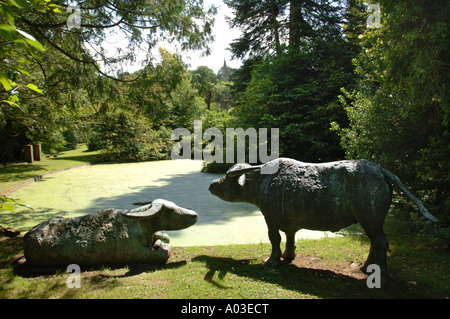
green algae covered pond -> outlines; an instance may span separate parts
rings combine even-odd
[[[208,188],[211,181],[223,175],[201,172],[202,162],[190,160],[163,161],[120,164],[98,164],[81,167],[49,175],[42,179],[25,186],[12,193],[10,197],[21,200],[35,209],[19,208],[17,212],[1,212],[0,217],[0,224],[26,232],[34,226],[53,217],[74,217],[92,213],[105,208],[132,209],[158,198],[169,200],[183,207],[195,210],[199,216],[198,222],[190,228],[180,231],[169,232],[172,246],[187,246],[253,243],[268,243],[267,229],[264,219],[258,208],[250,204],[225,202],[209,193]],[[320,238],[331,233],[303,230],[297,233],[297,238]]]

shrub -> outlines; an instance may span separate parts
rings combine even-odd
[[[94,133],[92,134],[88,144],[90,149],[99,148],[103,151],[103,159],[108,161],[127,162],[133,162],[168,159],[169,158],[172,144],[170,138],[170,133],[168,129],[162,127],[157,130],[153,129],[148,119],[138,113],[134,114],[131,112],[121,111],[116,113],[105,115],[100,118]]]

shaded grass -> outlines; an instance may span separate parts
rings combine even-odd
[[[20,238],[0,238],[0,298],[115,298],[188,299],[206,298],[219,299],[229,298],[236,299],[254,298],[258,299],[341,298],[450,298],[450,278],[449,253],[422,241],[400,233],[390,236],[391,250],[388,255],[391,278],[386,289],[368,289],[366,285],[366,276],[351,265],[355,263],[362,263],[366,258],[369,246],[365,236],[351,235],[339,238],[326,238],[318,240],[302,240],[297,242],[297,257],[292,264],[273,269],[264,266],[264,260],[270,253],[270,244],[257,244],[202,247],[174,247],[168,263],[164,266],[134,265],[84,270],[81,275],[81,289],[69,289],[66,284],[69,274],[63,269],[44,274],[35,273],[23,265],[14,265],[10,262],[22,251],[22,242]]]
[[[99,153],[96,151],[88,153],[86,145],[82,144],[75,150],[66,151],[58,153],[58,157],[49,157],[43,156],[43,161],[36,161],[32,163],[28,163],[24,162],[20,163],[0,164],[0,195],[6,192],[22,182],[50,171],[86,163],[91,163],[99,161]]]

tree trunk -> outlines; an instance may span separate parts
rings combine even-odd
[[[281,53],[281,47],[279,33],[279,27],[278,23],[277,18],[279,11],[275,4],[275,0],[270,0],[271,17],[272,25],[272,29],[274,34],[275,42],[275,50],[278,57]]]
[[[295,52],[299,50],[301,31],[302,24],[304,23],[303,17],[301,12],[303,0],[290,0],[290,7],[289,30],[289,50]]]

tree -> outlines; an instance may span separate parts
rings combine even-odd
[[[207,109],[209,110],[214,98],[215,85],[217,81],[217,77],[213,70],[206,66],[199,66],[197,69],[191,72],[192,76],[192,83],[198,88],[199,94],[205,98],[205,102],[207,105]]]
[[[147,69],[151,69],[151,50],[159,39],[177,41],[182,49],[203,49],[208,51],[208,44],[211,39],[211,28],[216,8],[206,8],[202,1],[192,0],[146,1],[142,0],[122,1],[72,1],[70,7],[64,1],[20,0],[1,0],[0,5],[0,39],[1,45],[0,80],[5,90],[0,90],[2,103],[0,107],[0,132],[2,137],[0,160],[10,160],[19,159],[23,145],[30,142],[43,142],[44,151],[52,151],[63,148],[67,141],[63,138],[74,135],[66,130],[75,130],[93,119],[92,114],[99,111],[107,104],[127,108],[123,101],[123,94],[116,94],[121,87],[111,83],[110,79],[122,82],[134,82],[147,74]],[[140,72],[126,76],[119,71],[125,62],[134,62],[141,51],[145,53],[144,66]],[[107,41],[117,36],[123,40],[116,48],[115,52],[105,49]],[[160,101],[164,100],[164,96],[155,98]],[[74,16],[81,21],[71,20]],[[171,90],[160,94],[170,94]],[[81,22],[74,25],[68,22]]]
[[[20,86],[15,82],[19,79],[20,75],[30,75],[27,66],[31,63],[30,58],[40,62],[38,53],[45,51],[44,47],[32,36],[28,33],[20,29],[17,25],[17,21],[24,13],[28,11],[33,14],[41,12],[47,14],[53,8],[54,12],[59,12],[58,7],[48,1],[44,2],[39,0],[21,1],[2,0],[0,3],[0,55],[1,59],[0,64],[0,81],[3,87],[0,91],[1,104],[6,103],[12,106],[17,106],[19,99],[18,95]],[[42,92],[34,83],[29,83],[23,86],[41,94]]]
[[[103,160],[109,161],[128,162],[135,162],[168,159],[169,157],[171,148],[170,133],[165,127],[161,127],[157,130],[152,127],[152,123],[143,114],[132,109],[128,110],[117,108],[112,108],[104,112],[97,114],[94,128],[95,134],[91,135],[91,139],[88,144],[92,148],[92,144],[102,152]]]
[[[165,126],[170,128],[183,127],[190,121],[189,127],[193,125],[194,118],[203,107],[204,101],[198,99],[199,95],[198,90],[192,82],[191,76],[182,60],[180,55],[174,54],[163,48],[159,48],[160,62],[153,68],[146,69],[145,74],[132,86],[128,86],[126,82],[118,85],[120,86],[129,87],[124,95],[126,100],[125,104],[140,110],[149,118],[155,128]]]
[[[247,54],[250,58],[274,54],[279,56],[286,47],[295,52],[301,49],[302,42],[307,42],[312,39],[336,37],[340,36],[342,29],[340,25],[344,17],[344,8],[340,1],[332,0],[323,1],[319,0],[266,0],[262,1],[250,0],[224,0],[227,5],[234,10],[235,15],[230,22],[231,27],[238,27],[243,31],[242,36],[231,44],[231,49],[235,57],[244,58]]]
[[[225,109],[223,110],[228,110],[232,107],[233,99],[233,94],[232,89],[233,83],[230,81],[223,81],[219,80],[216,85],[215,90],[215,96],[216,108]]]
[[[239,27],[242,31],[242,37],[231,42],[231,50],[236,57],[243,58],[249,55],[250,57],[270,54],[274,52],[281,53],[281,46],[285,39],[284,28],[287,22],[286,13],[289,1],[283,0],[224,0],[228,7],[234,9],[234,16],[230,21],[230,27]]]
[[[145,66],[152,60],[151,50],[159,40],[178,41],[182,50],[193,49],[204,49],[209,52],[207,45],[211,39],[211,29],[216,7],[204,8],[203,1],[197,0],[188,1],[180,0],[149,1],[143,0],[120,1],[116,0],[104,1],[88,0],[90,1],[73,1],[70,6],[57,2],[64,13],[59,16],[42,14],[26,15],[21,15],[18,20],[23,28],[46,46],[53,48],[68,57],[74,62],[92,66],[101,74],[108,77],[114,77],[118,64],[135,61],[139,52],[145,52]],[[106,52],[105,47],[105,41],[115,35],[125,41],[116,47],[114,53]],[[79,25],[67,26],[67,19],[74,16],[79,19]]]
[[[329,60],[322,60],[320,55],[313,56],[305,52],[295,55],[288,53],[278,57],[267,58],[252,71],[252,78],[245,92],[238,94],[237,101],[232,113],[240,120],[239,124],[246,127],[275,127],[280,128],[280,151],[283,156],[290,157],[305,161],[327,161],[342,158],[344,154],[339,144],[339,139],[329,130],[331,121],[345,119],[345,113],[337,101],[340,85],[345,82],[351,81],[351,75],[341,70],[334,62],[335,67],[324,68]]]
[[[239,51],[232,47],[236,56],[245,53],[256,57],[246,61],[240,71],[236,73],[239,80],[235,84],[241,91],[238,95],[233,111],[241,125],[248,127],[280,127],[280,146],[282,155],[308,161],[318,161],[335,160],[344,156],[339,140],[330,130],[330,122],[334,119],[345,121],[346,114],[338,102],[341,86],[351,86],[355,79],[351,61],[356,52],[344,36],[342,25],[346,21],[345,10],[334,1],[293,1],[278,3],[283,10],[278,11],[277,28],[280,38],[280,50],[269,50],[277,42],[267,43],[266,50],[260,50],[259,43],[255,32],[255,43]],[[250,33],[265,29],[267,36],[271,19],[269,9],[256,12],[256,17],[251,17],[252,11],[238,13],[234,23],[245,29],[242,40],[247,39],[246,32]],[[243,9],[247,1],[233,1],[228,2],[237,9]],[[267,6],[271,2],[263,1]]]
[[[447,30],[450,12],[450,5],[444,1],[415,1],[414,3],[383,0],[378,2],[381,6],[381,20],[382,24],[380,29],[365,29],[360,36],[363,49],[355,61],[356,69],[361,77],[356,91],[348,90],[343,100],[350,122],[350,127],[341,129],[342,141],[348,157],[370,159],[397,173],[401,179],[419,194],[436,214],[441,216],[443,224],[448,223],[450,178],[450,168],[448,160],[450,156],[450,133],[448,127],[450,109],[449,46],[450,42]]]

